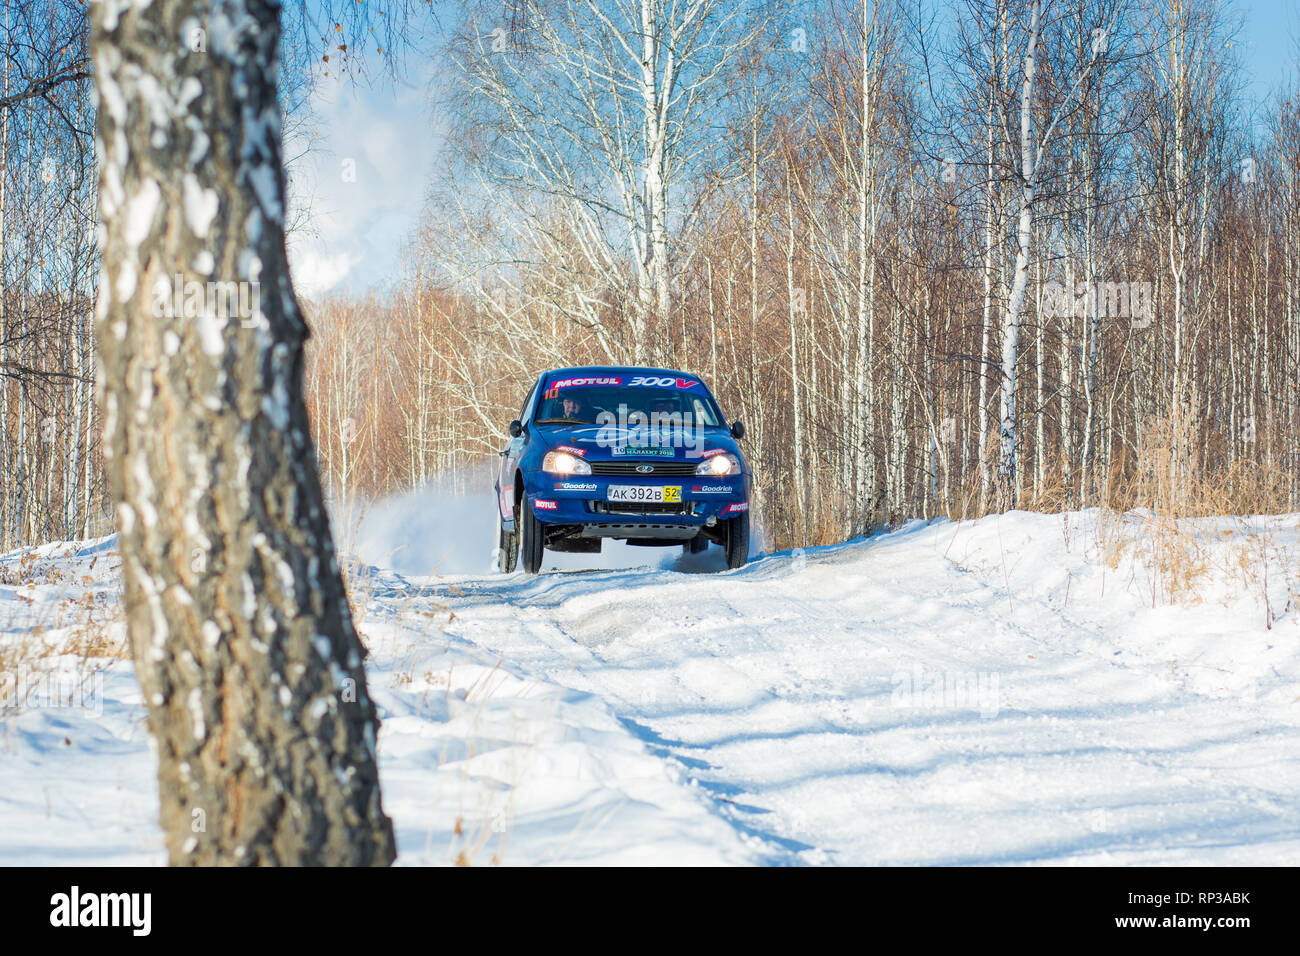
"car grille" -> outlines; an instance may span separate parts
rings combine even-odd
[[[694,475],[699,462],[682,462],[663,460],[657,461],[630,460],[626,461],[613,461],[591,462],[592,475],[621,476],[689,476]],[[639,473],[637,468],[649,465],[653,470],[649,472]]]
[[[659,502],[619,502],[591,501],[590,506],[592,512],[602,514],[637,515],[684,515],[693,514],[693,504],[688,502],[677,502],[673,503]]]

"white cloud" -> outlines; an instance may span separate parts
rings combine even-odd
[[[306,228],[290,238],[290,255],[295,283],[309,296],[333,289],[356,292],[388,282],[398,275],[400,247],[416,226],[440,136],[431,118],[423,83],[398,85],[383,83],[368,87],[323,76],[313,98],[314,124],[286,144],[286,155],[302,154],[289,165],[295,206],[305,213]]]
[[[329,254],[315,244],[300,243],[293,246],[290,251],[291,266],[294,289],[300,294],[310,299],[341,285],[362,257],[346,251]]]

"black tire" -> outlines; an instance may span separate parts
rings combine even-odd
[[[688,555],[702,553],[706,551],[708,547],[709,541],[702,533],[683,544],[683,554]]]
[[[541,569],[544,551],[544,534],[543,527],[534,514],[530,501],[524,495],[517,517],[518,565],[528,574],[535,574]]]
[[[747,511],[729,520],[728,524],[724,549],[728,569],[736,569],[741,567],[747,562],[749,547],[749,514]]]
[[[499,561],[500,572],[509,574],[514,571],[517,560],[517,531],[506,531],[504,525],[499,525],[499,542],[498,547],[500,556]]]

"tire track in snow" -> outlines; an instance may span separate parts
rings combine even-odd
[[[464,593],[450,597],[432,588],[459,616],[457,633],[535,677],[601,697],[651,752],[673,762],[768,862],[948,863],[1236,861],[1254,844],[1271,844],[1294,859],[1300,836],[1295,791],[1237,752],[1261,729],[1261,717],[1248,708],[1191,694],[1158,670],[1121,665],[1101,652],[1109,639],[1101,623],[1011,591],[998,575],[961,568],[948,554],[953,525],[940,534],[914,525],[868,542],[809,550],[801,564],[788,554],[770,555],[737,572],[705,576],[646,569],[448,579]],[[1266,728],[1270,755],[1298,742],[1293,725]],[[1297,778],[1293,757],[1280,779]]]

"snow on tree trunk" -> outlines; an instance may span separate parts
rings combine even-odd
[[[290,284],[283,237],[283,183],[277,86],[279,6],[267,0],[108,0],[93,5],[92,51],[98,94],[99,197],[105,244],[95,313],[106,474],[118,511],[128,630],[159,759],[160,816],[172,864],[388,864],[396,855],[392,827],[381,807],[376,758],[377,715],[366,686],[363,648],[352,622],[323,501],[301,388],[305,325]],[[238,309],[222,301],[234,289]]]

